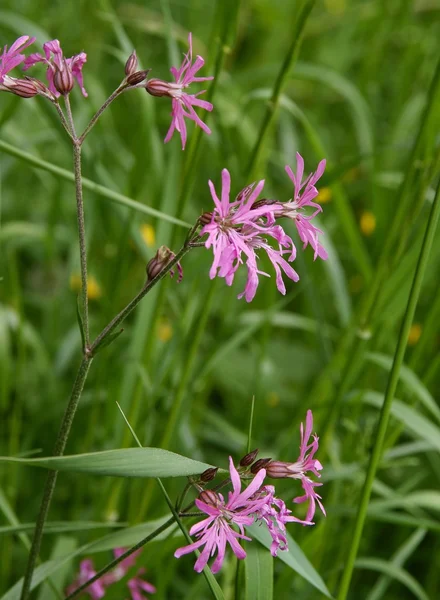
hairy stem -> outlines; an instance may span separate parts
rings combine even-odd
[[[338,600],[345,600],[348,594],[355,562],[360,543],[367,514],[368,506],[375,477],[382,455],[386,437],[386,433],[394,395],[396,389],[408,339],[409,332],[413,319],[421,288],[440,213],[440,183],[439,182],[434,203],[431,209],[411,288],[405,313],[402,323],[392,366],[389,377],[377,428],[377,432],[372,451],[358,509],[348,555],[338,595]]]
[[[151,280],[147,282],[141,290],[118,315],[116,315],[113,319],[102,331],[97,337],[90,347],[91,354],[93,354],[105,340],[122,322],[130,314],[149,291],[162,279],[167,275],[170,271],[192,247],[192,244],[185,244],[175,256],[162,270],[158,275]]]
[[[39,512],[36,523],[23,583],[20,599],[25,600],[28,598],[30,592],[33,573],[40,549],[44,526],[46,520],[57,479],[57,471],[49,471],[47,477]],[[66,444],[70,431],[73,420],[89,369],[91,362],[91,358],[85,356],[82,361],[75,380],[69,401],[64,414],[54,448],[53,456],[61,456],[64,452]]]
[[[81,167],[81,143],[76,135],[69,97],[67,94],[65,100],[67,111],[68,121],[73,137],[74,171],[77,208],[77,217],[79,241],[81,280],[81,308],[82,326],[84,335],[85,345],[84,352],[87,352],[90,342],[88,309],[87,270],[87,259],[85,233],[84,210]]]
[[[128,88],[121,84],[109,97],[104,103],[98,110],[92,118],[83,133],[79,136],[78,141],[80,145],[84,142],[84,140],[88,134],[97,122],[102,114],[109,106],[117,96],[118,96]]]

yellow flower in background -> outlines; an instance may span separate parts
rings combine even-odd
[[[87,295],[89,300],[95,300],[99,299],[102,295],[102,290],[96,279],[93,275],[88,276]],[[74,292],[79,293],[81,289],[81,276],[77,273],[72,273],[69,280],[70,287]]]
[[[360,218],[360,228],[362,233],[366,236],[370,236],[375,231],[376,225],[376,220],[375,216],[372,212],[368,211],[364,211]]]
[[[330,202],[332,198],[332,192],[330,188],[328,187],[324,187],[322,188],[321,188],[317,197],[317,202],[321,204],[324,204]]]
[[[275,407],[279,405],[280,401],[280,399],[279,395],[275,392],[270,392],[267,397],[266,399],[266,403],[271,407]]]
[[[159,322],[157,329],[157,336],[159,340],[163,342],[167,342],[171,339],[173,335],[173,331],[172,327],[170,323],[167,319],[164,319]]]
[[[328,11],[331,14],[339,16],[343,15],[346,9],[346,0],[325,0],[325,4]]]
[[[154,228],[150,225],[146,223],[142,224],[140,229],[141,235],[147,247],[151,248],[155,246],[155,232]]]
[[[422,333],[422,328],[421,324],[417,323],[413,323],[410,329],[408,337],[408,346],[412,346],[416,345],[420,338]]]

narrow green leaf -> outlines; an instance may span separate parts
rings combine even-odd
[[[369,558],[360,558],[356,560],[355,565],[356,568],[373,570],[383,573],[401,583],[409,590],[420,600],[430,600],[417,580],[404,569],[392,564],[391,562],[380,559],[367,557]]]
[[[328,598],[332,597],[320,575],[316,571],[303,552],[290,535],[287,532],[287,537],[289,550],[285,552],[279,552],[278,557],[282,561],[310,583],[323,594]],[[251,537],[257,540],[269,550],[272,543],[272,539],[268,530],[259,526],[258,524],[254,524],[246,528]]]
[[[51,522],[46,522],[44,529],[44,534],[50,534],[70,532],[76,532],[74,533],[98,529],[107,529],[124,527],[125,523],[98,522],[90,521],[55,521]],[[22,524],[4,526],[0,527],[0,535],[13,534],[24,532],[33,532],[35,528],[35,523],[24,523]]]
[[[49,457],[32,459],[20,458],[0,457],[0,463],[17,463],[25,465],[47,468],[59,471],[65,471],[87,473],[97,475],[107,475],[119,477],[171,477],[186,476],[200,473],[213,466],[208,464],[199,462],[169,451],[156,448],[132,448],[58,457]]]
[[[246,547],[247,556],[244,562],[244,575],[245,583],[244,600],[272,600],[273,596],[273,559],[269,551],[265,547],[260,544],[249,543]]]

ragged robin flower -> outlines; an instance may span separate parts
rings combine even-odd
[[[199,117],[193,107],[199,107],[212,112],[213,106],[210,102],[197,98],[206,91],[204,90],[194,94],[189,94],[184,91],[191,84],[210,80],[214,77],[197,77],[196,74],[203,66],[205,62],[203,58],[198,54],[193,64],[192,51],[192,33],[188,35],[189,51],[185,56],[180,68],[171,67],[170,70],[176,82],[171,83],[157,79],[151,79],[146,82],[145,87],[147,92],[152,95],[160,97],[167,96],[172,99],[172,118],[171,125],[164,141],[167,143],[171,138],[175,130],[180,134],[182,142],[182,149],[184,149],[187,141],[187,131],[185,122],[185,118],[192,120],[207,133],[210,134],[211,130]]]
[[[305,430],[302,423],[300,427],[301,437],[300,450],[300,454],[296,462],[292,463],[277,461],[272,461],[266,466],[267,476],[273,478],[290,478],[300,480],[305,494],[302,496],[294,498],[295,503],[309,502],[307,513],[305,520],[309,525],[312,521],[315,513],[317,503],[324,515],[326,514],[324,507],[321,501],[321,496],[316,493],[315,488],[323,485],[311,479],[310,474],[319,478],[322,465],[314,456],[318,449],[319,445],[319,439],[315,433],[312,437],[313,423],[313,419],[312,410],[307,411]],[[309,443],[311,435],[313,440]]]
[[[82,69],[87,59],[86,53],[82,52],[70,58],[64,58],[60,43],[57,39],[44,43],[43,45],[44,55],[37,53],[32,54],[25,59],[23,69],[26,70],[36,64],[41,62],[47,65],[46,75],[50,91],[58,98],[61,94],[69,93],[73,85],[73,80],[76,80],[81,90],[84,97],[87,97],[87,93],[84,87],[83,80]]]

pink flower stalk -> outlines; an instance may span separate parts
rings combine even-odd
[[[294,220],[299,236],[303,243],[303,248],[310,244],[314,251],[314,259],[319,257],[325,260],[329,256],[319,241],[319,234],[322,234],[322,230],[313,225],[312,220],[318,213],[322,211],[322,207],[313,201],[319,193],[314,184],[320,179],[325,169],[326,160],[321,160],[315,172],[311,174],[302,182],[304,170],[304,160],[300,154],[296,152],[297,166],[296,176],[290,167],[286,165],[285,169],[294,186],[294,195],[292,199],[277,206],[282,209],[275,213],[277,217],[285,216]],[[313,207],[314,211],[312,215],[305,215],[302,210],[308,206]]]
[[[91,578],[96,575],[96,571],[94,568],[93,560],[87,559],[82,561],[81,560],[79,574],[73,583],[67,588],[66,593],[68,595],[72,594],[76,589],[85,583]],[[83,594],[88,595],[93,600],[99,600],[105,596],[105,589],[107,585],[102,578],[93,583],[84,590]]]
[[[169,142],[175,130],[180,134],[182,142],[182,149],[184,149],[187,141],[187,131],[184,119],[185,117],[193,121],[208,134],[212,133],[208,126],[202,121],[194,110],[194,106],[202,108],[212,112],[213,106],[210,102],[199,99],[198,96],[204,93],[206,89],[195,94],[189,94],[183,91],[192,83],[196,83],[210,80],[214,77],[196,77],[195,75],[203,66],[205,62],[199,54],[192,65],[192,35],[190,32],[188,38],[189,49],[179,69],[172,66],[170,70],[175,80],[175,83],[166,82],[159,79],[150,79],[145,86],[148,93],[155,96],[167,96],[172,98],[172,119],[170,127],[165,139],[165,143]]]
[[[286,506],[283,500],[275,497],[275,487],[268,485],[263,487],[256,493],[255,498],[265,498],[266,502],[259,507],[256,514],[256,519],[266,524],[273,540],[270,550],[272,556],[276,557],[279,550],[283,551],[288,550],[288,546],[285,526],[287,522],[293,522],[300,523],[304,525],[314,525],[310,522],[301,520],[291,515],[291,511]]]
[[[309,441],[313,427],[313,418],[312,411],[308,409],[306,419],[305,431],[302,423],[300,427],[301,436],[300,453],[298,460],[294,463],[289,463],[278,461],[273,461],[268,464],[266,468],[268,476],[272,478],[285,478],[300,479],[305,493],[303,496],[294,498],[295,503],[309,502],[307,513],[305,520],[306,524],[311,524],[312,520],[314,516],[317,504],[325,516],[326,513],[321,501],[321,496],[317,494],[314,488],[323,485],[312,480],[308,475],[309,472],[318,478],[323,467],[319,460],[313,458],[319,447],[319,439],[315,433],[310,444]]]
[[[22,36],[15,41],[9,49],[5,46],[0,56],[0,84],[3,83],[4,77],[14,68],[20,64],[25,60],[25,55],[20,52],[35,42],[36,37]]]
[[[241,491],[241,481],[240,476],[234,465],[231,457],[229,457],[229,467],[233,491],[229,492],[228,501],[224,500],[223,496],[212,491],[202,492],[201,497],[195,500],[197,508],[207,514],[207,518],[192,526],[189,533],[198,537],[197,541],[184,547],[177,549],[174,556],[178,558],[199,548],[204,547],[194,566],[195,571],[200,573],[207,564],[209,558],[217,552],[217,556],[211,568],[212,573],[218,573],[224,561],[227,542],[239,560],[246,558],[246,553],[237,540],[242,539],[250,541],[252,540],[244,534],[244,527],[253,523],[254,519],[253,514],[267,502],[266,497],[251,499],[261,486],[266,474],[265,470],[261,469],[251,482],[248,487]],[[233,524],[237,527],[239,531],[233,530]]]
[[[245,296],[247,303],[254,298],[259,282],[258,275],[270,276],[258,268],[256,250],[263,249],[267,254],[276,272],[276,286],[282,294],[286,293],[281,271],[294,281],[298,281],[299,277],[283,256],[287,254],[289,263],[296,258],[296,250],[292,240],[284,231],[281,226],[275,224],[274,214],[279,211],[280,203],[265,201],[256,201],[264,186],[264,180],[246,187],[238,195],[234,201],[230,203],[230,175],[227,169],[223,169],[221,200],[217,196],[213,183],[209,181],[210,190],[215,206],[211,219],[201,230],[201,235],[208,235],[205,245],[206,249],[213,248],[214,260],[210,270],[211,280],[217,275],[225,278],[227,285],[231,285],[237,270],[245,257],[248,273],[248,277],[244,292],[239,294],[238,298]],[[267,237],[272,238],[278,243],[276,249],[268,244]]]
[[[60,43],[57,39],[43,43],[44,56],[39,53],[35,53],[26,58],[24,62],[24,71],[36,64],[41,62],[47,65],[46,75],[48,82],[48,87],[55,97],[59,97],[60,93],[69,93],[75,78],[85,98],[88,95],[84,87],[82,69],[87,59],[86,53],[82,52],[70,58],[64,58]],[[71,82],[70,89],[64,87],[67,82]]]

